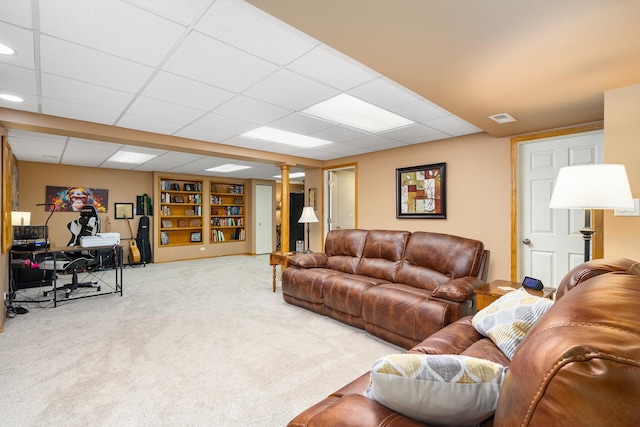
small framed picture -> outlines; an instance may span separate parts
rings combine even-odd
[[[190,241],[193,242],[201,242],[202,240],[202,233],[200,232],[192,232],[190,236]]]
[[[312,206],[315,211],[317,208],[317,188],[310,188],[308,192],[308,206]]]
[[[184,203],[184,199],[183,196],[179,195],[175,195],[174,197],[173,195],[173,203]]]
[[[179,220],[178,223],[178,227],[186,227],[186,221],[184,220]]]
[[[115,219],[133,219],[133,203],[115,203],[114,206],[115,215]]]
[[[169,236],[167,232],[166,231],[162,231],[161,234],[161,245],[165,245],[169,244]]]
[[[160,221],[163,228],[172,228],[173,226],[172,220],[164,219]]]
[[[187,191],[193,191],[193,189],[192,184],[184,184],[184,190]]]

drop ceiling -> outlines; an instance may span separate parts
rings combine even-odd
[[[640,32],[633,17],[640,16],[640,2],[613,2],[570,0],[559,2],[467,1],[297,0],[161,0],[43,0],[21,1],[0,0],[0,43],[11,45],[18,55],[0,57],[0,91],[21,96],[26,102],[15,104],[0,100],[0,123],[9,129],[9,141],[19,160],[135,170],[218,175],[203,170],[229,162],[253,166],[229,175],[240,178],[274,179],[281,163],[291,164],[294,172],[321,165],[323,161],[485,131],[499,137],[602,120],[604,91],[640,83]],[[414,121],[412,125],[382,133],[369,133],[301,114],[303,109],[344,92]],[[333,145],[304,149],[242,137],[243,133],[264,125],[331,141]],[[152,161],[136,166],[107,161],[118,149],[158,154]],[[509,113],[518,121],[499,126],[487,116]],[[120,129],[134,130],[127,138],[118,137]],[[61,119],[55,126],[48,126],[50,116]],[[77,126],[89,123],[88,130],[76,133]]]

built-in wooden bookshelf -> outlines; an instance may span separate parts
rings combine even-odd
[[[210,243],[220,243],[246,240],[245,184],[225,183],[210,181]]]
[[[197,180],[185,180],[161,177],[159,181],[160,198],[159,219],[158,229],[160,246],[176,246],[202,244],[203,240],[203,181]]]

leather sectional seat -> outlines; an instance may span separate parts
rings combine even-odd
[[[291,258],[282,278],[283,297],[286,301],[367,331],[374,335],[404,348],[410,348],[450,323],[475,311],[474,289],[484,284],[488,270],[489,252],[480,241],[439,233],[384,230],[345,229],[330,231],[327,236],[324,253],[299,254]]]
[[[467,393],[451,394],[448,404],[461,421],[449,418],[446,425],[474,425],[502,427],[523,426],[640,426],[638,399],[640,395],[640,324],[637,319],[640,308],[640,263],[626,259],[605,259],[587,262],[576,267],[559,284],[555,302],[532,325],[512,354],[508,358],[493,340],[477,331],[473,316],[464,317],[433,334],[404,354],[388,356],[451,357],[469,357],[506,367],[500,390],[488,415],[471,424],[463,422],[473,416]],[[365,396],[373,381],[374,361],[371,373],[367,372],[293,418],[288,425],[294,427],[374,426],[399,427],[441,425],[446,423],[429,423],[417,420]],[[421,411],[423,406],[439,396],[428,388],[425,399],[414,411]],[[405,385],[396,381],[392,392],[399,393]],[[451,385],[443,381],[437,390],[442,394]],[[416,387],[430,387],[424,382]],[[508,294],[527,292],[521,289]],[[494,308],[481,310],[496,313]],[[533,295],[530,299],[546,300]],[[516,310],[525,313],[520,304]]]

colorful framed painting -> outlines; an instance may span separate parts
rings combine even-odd
[[[446,219],[446,163],[433,164],[396,169],[397,188],[396,193],[396,218],[419,218]]]

